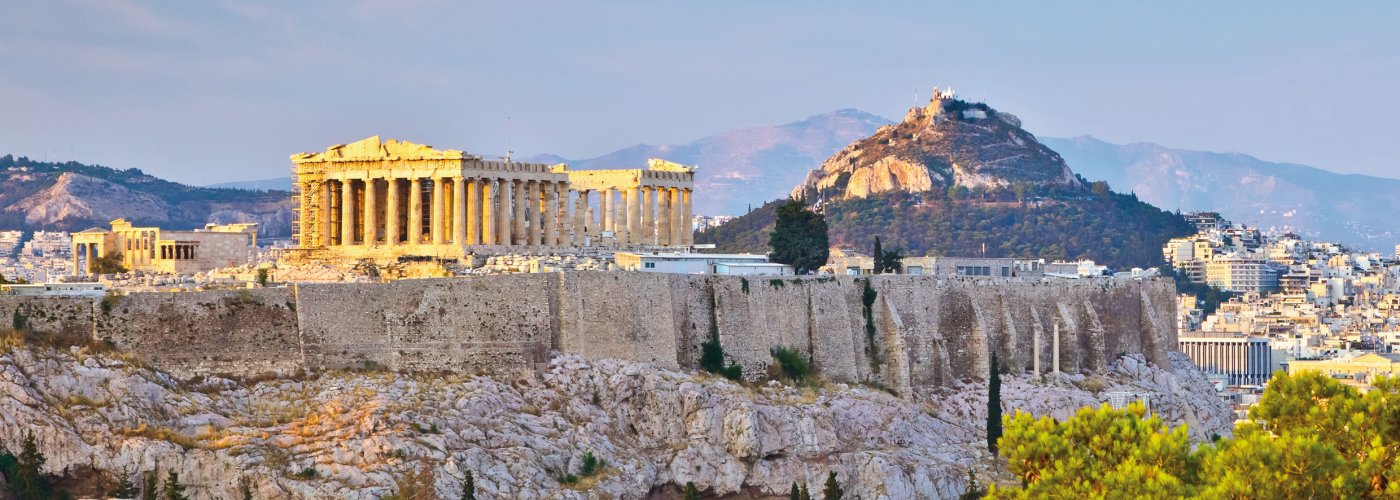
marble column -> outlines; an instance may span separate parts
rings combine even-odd
[[[378,219],[377,215],[378,208],[377,183],[376,179],[368,178],[365,181],[365,192],[363,210],[363,239],[365,245],[370,246],[377,244],[378,240]]]
[[[554,198],[556,203],[554,207],[557,224],[555,242],[555,246],[565,246],[570,245],[569,235],[571,231],[572,219],[569,212],[569,190],[566,182],[559,182],[554,184]]]
[[[681,191],[682,200],[681,201],[682,205],[681,216],[682,239],[681,244],[686,245],[693,245],[694,230],[694,226],[692,210],[692,189],[685,189]]]
[[[602,212],[601,231],[615,231],[614,224],[614,209],[615,191],[610,188],[602,190],[600,206]]]
[[[394,246],[400,244],[400,227],[399,196],[400,192],[398,179],[393,177],[387,177],[386,182],[385,211],[385,230],[384,243],[388,246]]]
[[[480,235],[482,244],[491,245],[495,244],[496,232],[495,220],[497,216],[496,206],[494,201],[498,190],[495,179],[482,178],[478,180],[481,184],[481,194],[480,203],[482,208],[481,213],[481,231]]]
[[[445,236],[444,233],[445,216],[444,203],[444,183],[442,178],[435,177],[431,179],[432,185],[431,204],[429,222],[429,229],[431,241],[434,245],[440,245],[444,243]]]
[[[525,240],[528,245],[537,246],[540,244],[541,237],[542,216],[540,208],[541,204],[539,200],[540,190],[540,181],[533,180],[525,181],[525,202],[527,217],[527,232]]]
[[[498,181],[497,216],[497,244],[504,245],[509,245],[513,243],[511,230],[512,226],[513,207],[511,203],[511,198],[514,193],[512,182],[507,179],[501,179]]]
[[[597,202],[599,207],[595,209],[593,203],[593,190],[584,191],[585,196],[583,205],[585,214],[584,216],[586,223],[586,234],[594,239],[595,243],[600,232],[598,227],[602,201],[600,196]]]
[[[548,246],[554,246],[558,245],[558,225],[557,221],[558,213],[557,183],[550,182],[544,185],[542,212],[544,218],[542,244]]]
[[[467,237],[467,208],[466,185],[465,178],[459,176],[453,178],[452,201],[453,244],[458,246],[465,245]]]
[[[322,180],[320,187],[320,209],[317,214],[318,222],[317,226],[320,239],[318,242],[319,246],[326,247],[331,246],[331,237],[333,233],[333,229],[331,224],[333,205],[332,207],[333,189],[331,181],[327,180]]]
[[[408,231],[408,243],[412,245],[417,245],[422,243],[422,221],[423,217],[422,188],[422,179],[418,178],[411,178],[409,184],[409,220],[407,221]]]
[[[656,193],[653,187],[641,187],[642,195],[642,215],[642,245],[656,245],[656,223],[655,219],[656,203]]]
[[[634,187],[626,190],[626,196],[627,200],[626,209],[626,224],[628,235],[625,241],[627,245],[635,245],[640,243],[642,235],[640,219],[641,211],[640,188]]]
[[[671,226],[672,218],[671,214],[672,208],[668,188],[661,188],[658,192],[658,228],[657,233],[659,245],[671,245]]]
[[[467,232],[467,244],[474,245],[479,245],[482,241],[482,232],[484,215],[482,209],[482,192],[484,187],[481,179],[477,178],[472,178],[467,185],[467,212],[466,216]]]
[[[518,245],[523,245],[527,243],[526,230],[526,201],[527,197],[526,192],[525,181],[521,180],[514,180],[512,183],[513,190],[512,197],[512,217],[511,244]]]
[[[585,190],[577,191],[574,203],[574,221],[572,230],[573,236],[573,243],[577,246],[582,246],[586,236],[585,232],[588,228],[589,224],[586,220],[590,212],[588,201],[588,195],[589,191]]]
[[[681,220],[682,209],[680,199],[680,190],[676,188],[668,188],[669,205],[671,209],[671,245],[682,245],[683,239],[682,233],[684,225]]]
[[[354,227],[355,221],[354,204],[355,206],[355,194],[353,189],[354,181],[349,179],[342,180],[341,209],[341,230],[340,245],[353,245],[355,241]]]
[[[619,246],[626,246],[630,241],[631,234],[629,223],[629,215],[632,204],[630,197],[630,190],[622,189],[618,191],[618,198],[614,218],[615,243]]]

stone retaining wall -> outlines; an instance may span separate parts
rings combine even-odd
[[[230,292],[135,293],[102,302],[79,299],[28,299],[11,297],[0,300],[0,313],[20,309],[33,328],[91,332],[178,376],[218,373],[290,372],[302,368],[383,367],[402,370],[443,370],[500,373],[536,369],[553,352],[642,361],[673,369],[696,367],[701,343],[716,333],[731,361],[741,365],[747,378],[759,379],[771,364],[770,348],[783,345],[809,354],[824,377],[832,381],[877,382],[902,393],[947,385],[957,379],[986,377],[992,352],[1008,372],[1028,371],[1032,366],[1033,341],[1039,331],[1043,370],[1051,370],[1053,330],[1059,324],[1062,371],[1098,372],[1122,354],[1140,353],[1163,367],[1176,344],[1174,290],[1169,281],[1095,280],[1039,281],[908,276],[772,278],[621,272],[571,272],[409,280],[383,284],[319,284]],[[873,290],[867,322],[865,293]]]

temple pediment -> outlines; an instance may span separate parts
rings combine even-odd
[[[319,153],[299,153],[291,156],[292,161],[300,163],[338,161],[412,160],[446,160],[473,159],[477,157],[458,150],[439,150],[427,145],[392,139],[382,141],[380,136],[373,136],[368,138],[348,144],[334,145]]]

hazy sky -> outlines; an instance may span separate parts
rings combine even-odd
[[[1265,159],[1306,163],[1336,171],[1398,177],[1395,121],[1400,115],[1400,2],[948,2],[638,2],[272,1],[0,0],[0,152],[130,167],[183,182],[199,183],[286,176],[289,155],[377,134],[489,155],[504,153],[508,145],[521,154],[549,152],[575,158],[594,156],[636,143],[674,144],[740,126],[778,124],[849,106],[895,119],[936,84],[1020,116],[1031,133],[1049,136],[1093,135],[1114,142],[1151,141],[1182,148],[1245,152]]]

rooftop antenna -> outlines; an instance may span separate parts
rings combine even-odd
[[[512,129],[512,117],[508,115],[508,126],[507,149],[506,154],[504,159],[507,163],[511,162],[511,157],[513,153],[511,149]]]

